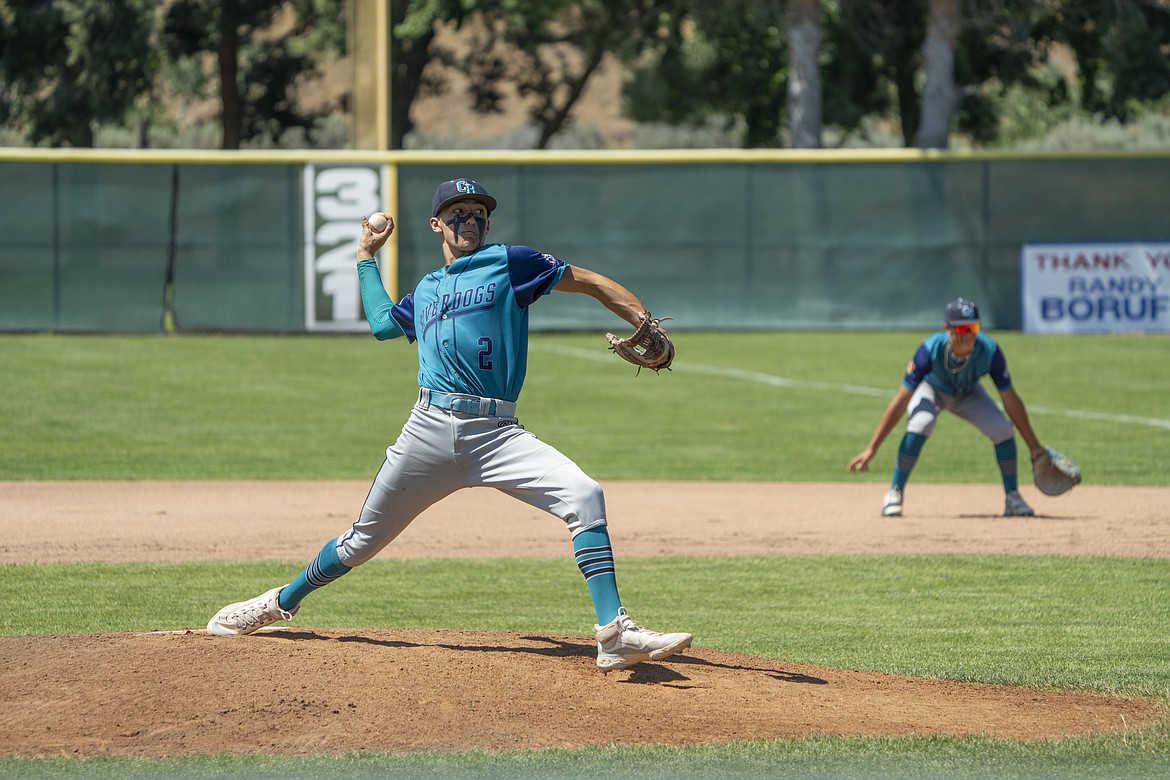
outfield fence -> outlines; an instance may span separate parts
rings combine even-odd
[[[500,202],[492,221],[491,240],[527,245],[616,278],[679,329],[919,329],[938,326],[944,302],[960,295],[978,301],[989,327],[1020,328],[1020,253],[1030,243],[1170,240],[1170,153],[1005,154],[899,150],[881,152],[689,150],[622,152],[212,152],[0,149],[0,331],[157,332],[167,329],[259,332],[364,331],[353,261],[360,215],[389,210],[399,226],[382,259],[387,285],[396,298],[442,260],[428,221],[431,198],[438,181],[463,176],[479,180]],[[612,326],[612,316],[584,296],[564,296],[556,305],[534,306],[531,325],[540,331]]]

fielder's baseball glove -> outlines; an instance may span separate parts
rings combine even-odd
[[[669,370],[675,354],[675,348],[668,336],[660,327],[660,323],[670,318],[654,319],[648,311],[640,314],[640,324],[631,336],[622,339],[611,333],[607,333],[606,338],[612,350],[625,360],[639,367],[639,374],[641,368],[648,368],[657,372],[663,369]]]
[[[1082,481],[1082,473],[1080,467],[1069,457],[1051,448],[1046,448],[1045,453],[1034,459],[1033,464],[1034,483],[1045,495],[1054,496],[1060,495],[1070,490]]]

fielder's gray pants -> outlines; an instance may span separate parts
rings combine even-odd
[[[909,419],[906,431],[928,437],[933,433],[940,410],[948,411],[969,422],[982,432],[996,445],[1014,437],[1013,425],[980,383],[971,392],[961,397],[948,394],[923,381],[914,392],[908,404]]]

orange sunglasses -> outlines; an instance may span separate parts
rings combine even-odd
[[[970,323],[972,324],[953,325],[952,328],[955,333],[960,336],[977,333],[980,331],[980,327],[979,323]]]

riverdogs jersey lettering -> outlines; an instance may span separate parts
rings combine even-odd
[[[358,262],[362,298],[373,333],[380,341],[405,335],[411,342],[418,341],[419,386],[439,391],[516,401],[526,376],[528,329],[528,305],[551,291],[564,274],[567,263],[528,247],[490,244],[426,275],[412,292],[394,304],[384,290],[374,259]]]
[[[919,347],[907,369],[902,385],[913,391],[924,380],[937,389],[955,396],[963,396],[970,392],[984,375],[989,375],[1000,392],[1010,389],[1012,385],[1004,356],[997,343],[983,332],[979,332],[971,354],[963,361],[957,360],[950,350],[947,331],[943,330],[929,336]]]

